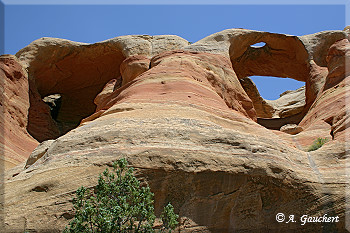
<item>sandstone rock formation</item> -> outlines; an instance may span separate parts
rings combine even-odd
[[[253,101],[254,107],[257,113],[257,118],[286,118],[300,113],[304,111],[305,105],[305,86],[302,87],[296,90],[291,90],[283,92],[285,93],[280,94],[280,98],[276,100],[266,100],[261,97],[259,92],[257,88],[251,79],[246,77],[247,78],[241,78],[240,82],[245,91],[251,100]]]
[[[282,126],[280,130],[280,131],[290,134],[294,135],[299,133],[303,131],[302,127],[295,124],[287,124],[283,126]]]
[[[350,65],[350,45],[349,40],[343,39],[333,44],[330,48],[327,57],[327,65],[329,73],[326,78],[322,92],[315,101],[309,111],[300,123],[300,125],[308,131],[321,131],[328,132],[328,138],[345,142],[348,138],[350,134],[349,129],[349,107],[347,106],[347,102],[349,90],[349,83],[350,73],[344,64]],[[311,139],[308,140],[304,139],[303,145],[310,143]]]
[[[297,90],[292,91],[294,90],[285,91],[284,93],[280,94],[280,98],[276,100],[266,100],[266,101],[269,105],[273,107],[274,111],[274,115],[271,117],[275,117],[284,118],[295,115],[301,113],[304,109],[306,103],[305,102],[305,86],[302,87],[297,89]]]
[[[32,165],[46,153],[48,149],[54,141],[55,140],[46,140],[37,146],[32,152],[26,162],[25,167],[26,168],[27,168]]]
[[[80,185],[92,188],[97,184],[97,175],[119,158],[125,157],[135,169],[136,175],[155,192],[155,210],[158,215],[165,203],[171,201],[180,217],[179,232],[186,232],[344,232],[348,194],[344,191],[349,185],[349,176],[345,171],[348,158],[345,143],[349,130],[348,107],[346,103],[349,74],[344,68],[349,62],[349,44],[347,31],[329,31],[300,37],[240,29],[231,29],[216,33],[193,44],[175,36],[132,36],[120,37],[90,45],[58,39],[46,38],[34,42],[16,54],[29,71],[29,80],[33,80],[41,98],[54,94],[62,95],[62,103],[57,116],[57,123],[72,124],[69,132],[53,140],[43,142],[33,153],[27,161],[6,172],[4,187],[4,229],[43,232],[60,232],[74,215],[71,200]],[[294,78],[305,82],[305,95],[302,90],[282,95],[281,99],[295,95],[299,105],[275,117],[270,110],[251,84],[245,86],[246,76],[261,75]],[[305,214],[311,216],[339,216],[339,222],[300,224],[299,218]],[[317,137],[329,137],[330,141],[313,153],[304,151]],[[277,212],[295,216],[296,222],[286,224],[275,221]],[[278,129],[287,124],[295,124],[294,129],[304,128],[302,132],[293,135]],[[267,44],[261,48],[254,48],[250,46],[261,41]]]
[[[29,107],[27,131],[37,140],[41,142],[45,140],[52,139],[56,138],[60,136],[60,128],[57,122],[52,118],[50,106],[44,102],[42,98],[38,92],[35,85],[35,81],[29,79],[29,88],[30,92],[29,93],[30,107]]]
[[[325,31],[309,35],[301,36],[282,35],[280,34],[242,29],[228,29],[209,36],[197,42],[186,48],[192,51],[204,51],[214,53],[222,54],[230,57],[232,63],[238,78],[242,78],[255,75],[260,76],[272,76],[284,78],[290,78],[306,82],[306,100],[305,113],[307,111],[319,93],[327,74],[326,70],[327,66],[326,58],[329,47],[338,40],[348,38],[348,31]],[[260,42],[265,42],[265,46],[257,48],[250,46]]]
[[[108,82],[103,88],[101,92],[96,96],[94,100],[94,104],[99,108],[103,103],[114,91],[120,87],[121,87],[122,82],[122,78],[121,77],[117,79],[113,79]]]
[[[275,108],[269,104],[266,100],[261,97],[259,92],[256,86],[250,78],[246,77],[247,78],[242,78],[239,80],[242,86],[249,97],[252,101],[257,114],[257,117],[262,118],[272,118],[275,114]]]
[[[2,55],[0,58],[0,111],[0,137],[1,157],[0,157],[2,169],[7,169],[27,160],[30,154],[39,143],[29,135],[26,129],[27,125],[29,102],[29,88],[26,71],[21,66],[15,56],[11,55]]]
[[[137,56],[133,56],[129,57],[123,61],[120,67],[120,72],[122,76],[122,85],[124,85],[129,82],[133,80],[138,76],[148,70],[150,65],[150,60],[145,56],[135,55]]]
[[[164,51],[183,48],[189,43],[185,40],[176,36],[123,36],[91,45],[82,43],[74,42],[62,39],[48,38],[42,38],[33,42],[29,45],[19,51],[16,55],[29,73],[29,80],[34,81],[41,98],[54,94],[60,94],[62,97],[61,107],[56,120],[61,127],[59,134],[63,134],[79,125],[80,121],[94,112],[96,107],[93,102],[95,97],[109,80],[120,78],[120,65],[125,58],[135,55],[153,56]],[[57,138],[57,128],[53,126],[53,122],[49,123],[51,127],[47,127],[38,116],[29,119],[28,127],[32,135],[40,141],[54,138],[51,135],[43,136],[41,132],[47,129],[51,130]],[[37,112],[43,112],[37,110],[38,104],[33,103],[30,110],[30,114]]]

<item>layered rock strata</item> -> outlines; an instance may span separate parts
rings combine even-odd
[[[185,40],[176,36],[123,36],[91,45],[54,38],[42,38],[33,42],[29,45],[19,51],[16,55],[22,63],[23,67],[28,70],[30,82],[36,82],[32,89],[37,89],[38,94],[43,98],[49,95],[60,94],[62,98],[61,107],[56,119],[57,127],[53,121],[49,122],[49,126],[43,125],[43,117],[37,116],[29,118],[28,128],[32,135],[40,141],[54,138],[65,133],[79,125],[80,121],[94,112],[96,107],[93,101],[95,97],[109,80],[119,78],[121,74],[120,69],[121,64],[125,58],[134,55],[141,55],[152,56],[164,51],[182,48],[189,43]],[[39,103],[31,104],[30,114],[35,114],[43,111],[37,110]],[[46,129],[51,130],[53,135],[42,135],[42,131]]]
[[[39,143],[26,131],[28,117],[29,101],[29,88],[26,71],[22,67],[15,56],[11,55],[1,55],[0,58],[0,124],[0,137],[1,157],[0,157],[2,169],[7,169],[13,167],[22,162],[26,161],[32,151]]]
[[[348,95],[348,74],[344,67],[348,62],[349,43],[347,31],[330,31],[300,37],[239,29],[230,29],[212,35],[191,45],[183,39],[173,36],[161,36],[157,37],[137,36],[121,37],[90,45],[49,38],[37,41],[20,51],[17,55],[29,72],[29,79],[35,81],[38,92],[42,97],[53,94],[62,94],[62,104],[57,117],[58,121],[70,123],[70,119],[80,125],[54,140],[44,142],[35,150],[26,163],[21,164],[6,173],[4,188],[4,229],[43,232],[60,232],[74,215],[71,202],[77,188],[82,185],[92,188],[97,184],[97,175],[119,158],[125,157],[135,169],[137,177],[150,186],[155,195],[155,209],[158,216],[163,205],[171,201],[180,217],[179,232],[296,232],[345,231],[345,221],[348,195],[345,191],[349,184],[349,177],[346,171],[348,159],[345,143],[348,132],[348,106],[344,103]],[[264,75],[294,78],[305,82],[305,105],[294,128],[293,134],[288,134],[288,125],[280,131],[268,129],[258,124],[256,102],[241,85],[239,79],[252,75]],[[320,216],[339,216],[339,222],[299,224],[301,215]],[[315,152],[305,152],[306,148],[318,137],[326,137],[331,140]],[[296,222],[286,224],[275,221],[277,212],[295,216]],[[261,48],[253,48],[249,46],[262,41],[267,44]],[[287,117],[276,119],[285,121],[284,125],[293,123]],[[44,58],[48,60],[47,65],[41,63]]]

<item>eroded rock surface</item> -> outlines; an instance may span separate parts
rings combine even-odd
[[[74,122],[80,125],[54,140],[41,144],[31,156],[25,169],[19,165],[7,172],[4,187],[5,224],[4,229],[26,229],[39,232],[60,232],[74,215],[70,201],[79,186],[94,187],[97,183],[97,175],[119,158],[125,157],[136,170],[136,175],[150,186],[155,195],[155,211],[159,215],[163,205],[171,201],[180,217],[179,231],[184,232],[253,232],[296,232],[345,231],[345,219],[348,195],[344,190],[349,186],[349,179],[345,166],[349,161],[344,140],[348,132],[348,108],[345,104],[348,75],[344,69],[348,54],[348,40],[337,41],[348,37],[347,31],[331,31],[300,37],[239,29],[230,29],[212,35],[193,44],[174,36],[133,36],[121,37],[90,45],[49,38],[34,42],[17,54],[29,72],[29,79],[34,80],[41,97],[57,93],[62,95],[62,105],[57,117],[57,121]],[[264,110],[257,107],[263,103],[254,90],[244,89],[241,84],[249,75],[263,75],[294,78],[305,82],[305,94],[300,90],[282,95],[282,98],[295,95],[299,104],[305,96],[304,108],[292,113],[277,113],[283,118],[267,119],[274,121],[276,130],[270,130],[258,124],[258,117]],[[297,220],[304,214],[311,216],[339,216],[339,223],[310,223],[302,226],[299,222],[284,224],[276,222],[276,213],[293,214]],[[317,137],[330,138],[329,142],[313,153],[304,151]],[[279,131],[282,126],[291,123],[298,116],[294,129],[302,127],[303,131],[295,135]],[[262,41],[267,44],[261,48],[253,48],[249,45]],[[48,61],[49,66],[41,63],[44,59]]]
[[[26,72],[18,62],[17,57],[10,55],[2,55],[0,58],[0,124],[0,131],[1,163],[5,169],[13,167],[22,162],[26,161],[32,151],[39,143],[29,135],[26,129],[28,116],[29,102],[29,86]]]
[[[266,101],[269,105],[273,107],[274,111],[274,113],[272,117],[276,117],[283,118],[295,115],[301,113],[304,109],[306,103],[305,102],[305,86],[301,87],[296,90],[289,90],[281,94],[279,99],[275,100],[266,100]]]
[[[344,68],[350,66],[350,43],[346,38],[345,40],[341,40],[333,44],[330,49],[327,58],[328,70],[329,72],[324,83],[323,92],[318,97],[300,124],[305,129],[310,128],[310,131],[315,128],[318,130],[324,129],[328,138],[340,140],[345,142],[349,134],[349,107],[347,103],[349,88],[350,71]]]
[[[280,98],[276,100],[266,100],[262,98],[257,88],[253,82],[250,78],[241,78],[240,82],[245,91],[253,102],[254,107],[257,113],[257,118],[285,118],[301,113],[304,109],[306,104],[305,101],[306,97],[305,90],[305,86],[293,91],[294,90],[290,90],[283,92],[285,93],[280,94]]]
[[[150,65],[150,61],[146,56],[142,56],[138,55],[139,56],[132,56],[124,60],[120,67],[120,72],[122,76],[122,85],[124,85],[129,82],[135,79],[135,78],[143,73],[149,69]]]
[[[252,101],[257,114],[257,117],[262,118],[272,118],[275,114],[275,108],[268,103],[267,100],[263,99],[260,94],[256,86],[251,79],[246,77],[239,80],[242,86],[249,97]]]
[[[58,138],[61,134],[61,131],[57,121],[54,120],[51,114],[51,110],[50,106],[43,101],[43,99],[39,93],[35,84],[35,80],[29,79],[29,94],[30,106],[28,112],[28,121],[27,130],[34,138],[40,142],[50,139]],[[57,111],[56,118],[57,119],[58,112]],[[61,98],[62,101],[62,96],[60,94]]]
[[[35,88],[42,98],[54,94],[60,94],[62,97],[61,107],[56,120],[60,128],[59,136],[76,127],[82,119],[92,114],[95,110],[96,106],[93,101],[96,96],[102,89],[109,80],[116,79],[121,76],[120,67],[124,59],[134,55],[141,56],[152,56],[165,51],[182,48],[189,43],[185,40],[176,36],[123,36],[90,45],[57,38],[42,38],[32,42],[31,44],[17,52],[16,56],[18,57],[22,64],[28,71],[30,81],[35,83]],[[40,103],[32,102],[29,112],[36,117],[30,117],[28,127],[32,135],[40,141],[54,138],[52,135],[57,135],[57,128],[53,127],[54,121],[36,115],[38,112],[42,113],[45,106]],[[45,130],[52,131],[51,135],[49,131],[46,136],[40,133]]]
[[[285,125],[280,128],[280,131],[290,134],[294,135],[299,133],[303,131],[302,127],[295,124],[287,124]]]
[[[46,153],[48,149],[54,141],[55,140],[47,140],[38,145],[30,155],[26,162],[25,167],[26,168],[30,167],[32,165]]]

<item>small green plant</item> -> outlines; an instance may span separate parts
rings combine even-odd
[[[309,153],[310,151],[314,151],[320,148],[326,143],[329,141],[327,138],[317,138],[313,143],[308,149]]]
[[[126,233],[130,232],[137,233],[146,233],[156,232],[153,228],[155,218],[153,202],[154,195],[148,186],[141,188],[140,183],[133,174],[133,168],[127,168],[127,163],[126,159],[121,159],[113,164],[114,173],[110,173],[107,169],[99,175],[98,184],[93,192],[84,187],[79,188],[76,193],[76,198],[73,199],[73,207],[75,211],[75,216],[63,232],[78,233],[97,232],[101,233],[110,232],[121,232]],[[174,207],[169,203],[164,209],[161,216],[163,224],[159,232],[169,232],[177,226],[178,222],[178,215],[174,213]]]

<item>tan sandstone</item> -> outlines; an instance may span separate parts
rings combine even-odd
[[[348,195],[345,191],[349,186],[349,175],[346,171],[348,159],[344,138],[348,135],[348,108],[345,104],[348,76],[342,68],[348,54],[347,31],[327,31],[301,37],[240,29],[229,29],[209,36],[191,45],[187,41],[175,36],[134,36],[120,37],[90,45],[48,38],[34,42],[17,54],[29,72],[29,79],[35,79],[41,98],[58,91],[65,97],[57,121],[73,121],[80,125],[52,141],[42,143],[29,158],[25,169],[25,162],[5,173],[4,191],[1,195],[4,207],[4,229],[12,230],[42,232],[60,232],[74,215],[71,200],[75,194],[75,190],[82,185],[93,188],[97,183],[97,175],[119,158],[125,157],[134,168],[136,176],[144,183],[148,183],[155,194],[155,211],[158,216],[164,204],[171,202],[179,216],[179,232],[345,232],[345,221]],[[258,118],[255,100],[261,100],[257,94],[254,100],[244,89],[239,80],[251,75],[264,75],[294,78],[305,82],[305,106],[298,114],[280,118]],[[298,219],[305,214],[312,216],[339,216],[339,223],[311,223],[303,226],[298,222],[286,224],[276,222],[276,213],[293,214]],[[306,148],[318,137],[331,139],[324,146],[314,152],[305,152]],[[280,130],[281,126],[292,123],[304,129],[294,136]],[[259,124],[261,119],[268,120],[274,129],[270,129]],[[262,49],[249,46],[261,41],[267,43]],[[47,66],[41,61],[48,58]],[[86,75],[83,80],[79,75]]]

